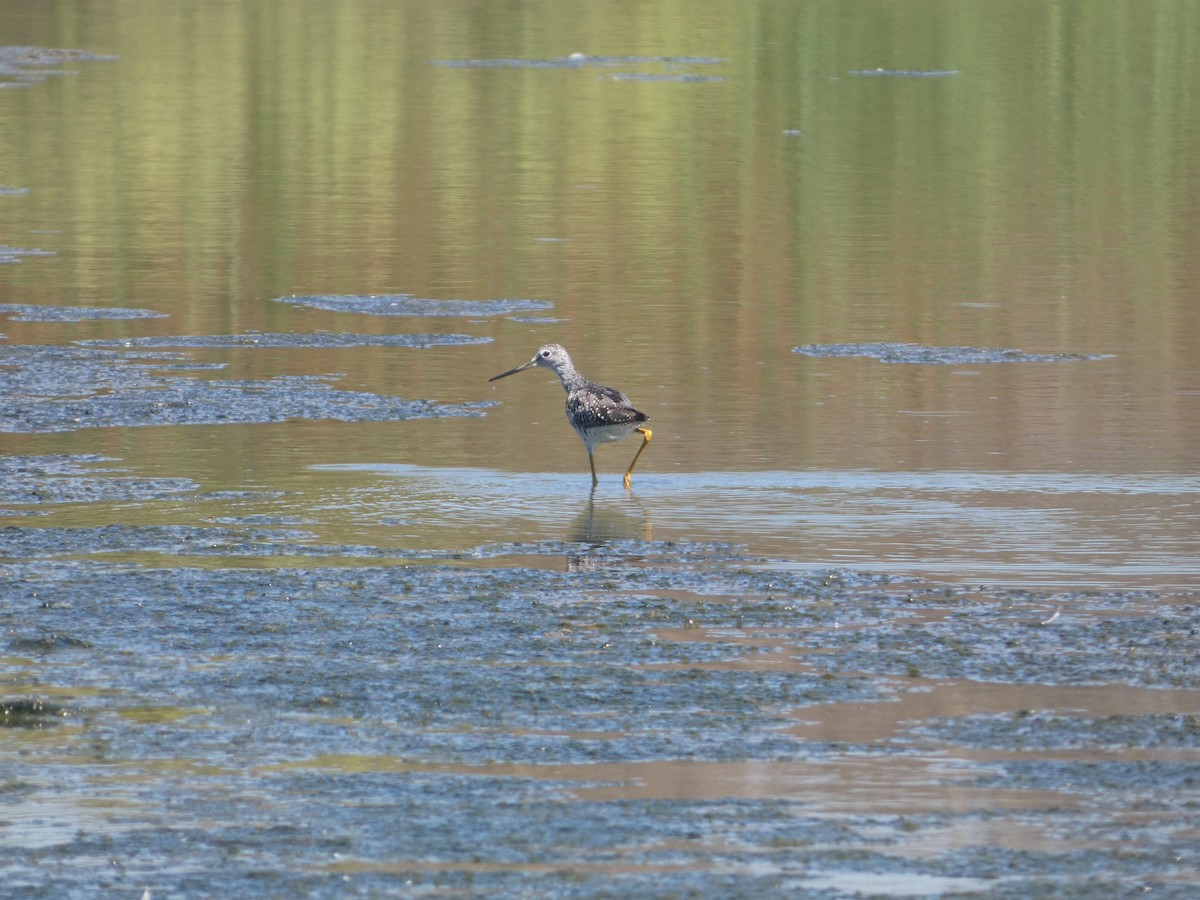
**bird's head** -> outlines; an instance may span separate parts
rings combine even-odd
[[[508,371],[492,377],[488,381],[494,381],[536,366],[546,367],[561,375],[562,371],[568,371],[572,369],[571,360],[565,348],[558,344],[548,344],[541,346],[530,361]]]

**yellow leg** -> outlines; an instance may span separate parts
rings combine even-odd
[[[593,488],[597,487],[598,481],[596,473],[592,451],[589,448],[589,461],[591,469]]]
[[[650,441],[652,437],[652,430],[645,428],[636,428],[635,431],[643,435],[643,441],[630,464],[628,469],[624,476],[624,484],[627,489],[631,486],[631,475],[635,465],[642,452]]]

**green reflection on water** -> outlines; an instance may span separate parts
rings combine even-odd
[[[0,94],[0,181],[29,192],[3,196],[1,242],[56,253],[0,267],[0,288],[12,302],[128,306],[170,313],[169,320],[84,323],[68,329],[6,322],[11,341],[324,329],[355,332],[468,331],[497,339],[490,349],[425,354],[329,351],[197,354],[229,364],[229,378],[338,371],[369,390],[454,401],[490,397],[480,378],[550,338],[569,346],[585,374],[622,387],[656,420],[656,445],[646,464],[689,469],[857,465],[1186,470],[1197,461],[1196,327],[1190,257],[1198,239],[1192,193],[1200,147],[1195,91],[1197,9],[1191,4],[718,3],[611,6],[591,3],[475,4],[124,4],[120,8],[0,2],[12,43],[76,47],[119,58],[71,65],[79,74]],[[357,459],[575,470],[579,455],[550,390],[533,384],[483,422],[378,430],[317,422],[310,444],[354,446]],[[1116,355],[1110,367],[987,373],[970,382],[951,373],[807,364],[786,354],[796,344],[878,340]],[[298,309],[267,302],[289,294],[410,292],[435,299],[541,298],[556,304],[549,321],[400,322]],[[564,57],[572,53],[632,58],[628,65],[487,69],[441,67],[432,60]],[[638,57],[707,57],[714,82],[630,81],[610,76],[698,71]],[[898,419],[898,409],[963,412],[929,430]],[[872,68],[957,71],[946,78],[854,77]],[[63,439],[71,448],[111,437]],[[253,440],[273,447],[278,429]]]

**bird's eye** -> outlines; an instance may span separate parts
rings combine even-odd
[[[549,358],[551,354],[549,350],[543,350],[540,355],[544,358]]]

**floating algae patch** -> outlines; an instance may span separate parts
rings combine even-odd
[[[116,461],[107,457],[90,454],[64,454],[47,456],[0,456],[0,502],[14,504],[52,504],[156,500],[196,491],[199,486],[189,478],[144,478],[118,474],[123,470],[104,465]]]
[[[0,432],[43,433],[102,427],[276,422],[295,418],[346,421],[393,421],[417,418],[479,415],[493,403],[442,404],[363,392],[338,390],[327,383],[338,376],[283,376],[261,381],[217,381],[176,377],[173,371],[218,369],[221,365],[182,362],[171,365],[147,360],[186,359],[177,355],[83,347],[0,346]]]
[[[1194,713],[1096,716],[1066,715],[1047,710],[1022,710],[1005,714],[978,714],[949,719],[929,719],[913,730],[912,734],[972,747],[1026,751],[1088,750],[1099,751],[1127,748],[1142,748],[1191,750],[1200,758],[1200,715]]]
[[[14,526],[0,527],[0,559],[43,559],[108,554],[154,553],[177,556],[231,555],[269,555],[272,549],[290,555],[293,548],[286,543],[312,537],[307,531],[291,529],[197,527],[186,525],[113,525],[92,527],[34,527]]]
[[[107,348],[137,347],[142,348],[309,348],[330,349],[373,346],[423,349],[436,346],[452,346],[490,343],[493,338],[454,334],[404,334],[394,335],[354,334],[323,332],[301,333],[266,333],[250,332],[235,335],[193,336],[170,336],[111,339],[94,339],[75,342],[81,346]]]
[[[115,61],[116,56],[98,54],[82,50],[47,48],[28,46],[0,46],[0,88],[26,86],[45,80],[50,77],[75,74],[74,70],[59,68],[65,64],[93,61]]]
[[[120,353],[106,350],[46,345],[0,345],[0,430],[6,430],[3,424],[4,413],[20,407],[24,403],[40,402],[44,398],[73,397],[87,397],[100,393],[155,386],[162,382],[162,377],[154,374],[168,363],[176,365],[188,358],[183,355],[129,351]],[[207,364],[193,364],[195,369],[213,368]]]
[[[629,542],[602,552],[565,542],[486,544],[463,550],[396,547],[343,543],[325,544],[317,542],[315,534],[302,528],[307,523],[294,517],[252,516],[211,518],[204,526],[180,525],[25,526],[11,525],[0,527],[0,559],[49,559],[114,554],[157,554],[176,557],[267,558],[309,559],[467,562],[504,559],[566,558],[574,566],[600,569],[637,562],[642,565],[693,560],[742,559],[731,550],[727,555],[709,545],[671,542]],[[657,580],[649,573],[644,584],[652,586]],[[196,494],[198,500],[211,499],[209,494]]]
[[[19,262],[26,257],[46,257],[56,255],[51,251],[44,250],[33,248],[22,248],[5,245],[0,245],[0,264],[10,264]]]
[[[1071,353],[1049,354],[1035,354],[1016,349],[1007,349],[964,347],[937,347],[906,343],[879,342],[865,343],[807,345],[792,348],[795,353],[821,358],[865,357],[891,364],[945,365],[1093,360],[1111,358],[1106,355],[1091,355]]]
[[[616,81],[658,82],[699,83],[718,83],[728,81],[727,77],[718,75],[708,75],[692,73],[614,73],[603,77],[609,80]]]
[[[1021,683],[1035,671],[1039,682],[1060,685],[1095,685],[1118,684],[1156,688],[1200,690],[1200,666],[1196,666],[1192,650],[1200,624],[1200,606],[1159,603],[1139,592],[1103,592],[1042,598],[1073,612],[1070,619],[1064,617],[1044,626],[1036,620],[1041,613],[1014,618],[1013,605],[1029,603],[1029,594],[1002,592],[961,601],[951,592],[940,601],[935,593],[913,599],[927,609],[942,609],[948,614],[936,623],[913,622],[890,624],[867,634],[842,631],[796,636],[798,651],[819,654],[823,665],[838,671],[870,671],[898,676],[961,679],[979,682]]]
[[[164,318],[168,315],[153,310],[130,308],[79,307],[44,306],[27,304],[0,304],[0,316],[6,316],[15,321],[36,322],[73,322],[112,319],[116,320],[154,318]]]
[[[557,556],[590,561],[617,560],[626,562],[634,560],[651,560],[683,562],[693,560],[711,563],[718,560],[745,561],[743,549],[737,545],[717,542],[686,542],[613,539],[593,542],[586,540],[573,541],[551,540],[528,542],[497,542],[480,545],[462,554],[474,559],[488,559],[518,556]]]
[[[702,666],[745,653],[734,639],[719,643],[676,642],[654,636],[663,621],[702,615],[703,607],[666,598],[616,596],[601,602],[579,603],[580,591],[602,591],[606,576],[570,577],[554,572],[392,566],[258,570],[120,567],[99,563],[64,565],[40,562],[7,565],[13,603],[0,612],[0,627],[10,649],[49,656],[46,665],[68,667],[62,677],[121,693],[89,701],[92,711],[159,705],[213,709],[213,725],[240,728],[253,717],[253,763],[264,766],[317,756],[337,740],[345,752],[480,766],[499,759],[530,764],[647,760],[678,757],[730,760],[790,758],[807,751],[788,731],[787,706],[799,703],[868,701],[883,695],[869,680]],[[142,728],[92,715],[92,733],[116,759],[156,757],[167,746],[172,754],[204,753],[213,765],[238,765],[245,748],[201,734]],[[87,643],[43,645],[52,635],[72,635]],[[61,601],[46,608],[32,598],[51,591]],[[348,721],[354,721],[355,739],[338,739]],[[632,665],[657,661],[673,665],[649,670]]]
[[[409,293],[374,295],[320,295],[294,296],[275,298],[279,302],[334,312],[394,316],[437,317],[481,317],[553,308],[553,304],[546,301],[525,299],[467,300],[452,299],[446,300],[420,298]]]
[[[1165,759],[1040,759],[1033,758],[1008,760],[1003,766],[994,768],[980,780],[990,786],[1031,790],[1066,790],[1112,797],[1115,805],[1128,814],[1137,808],[1128,801],[1165,810],[1187,803],[1200,813],[1196,760],[1189,758]],[[1129,825],[1119,817],[1115,817],[1103,824],[1117,831]]]
[[[562,899],[607,896],[679,897],[722,896],[767,896],[777,892],[769,853],[739,849],[713,859],[711,846],[697,840],[712,817],[733,818],[727,802],[683,807],[658,803],[585,805],[573,802],[560,784],[477,773],[428,771],[388,772],[297,771],[262,775],[249,765],[237,774],[211,770],[200,777],[182,768],[165,770],[152,779],[126,776],[124,782],[97,766],[87,774],[85,793],[120,798],[91,810],[70,803],[80,787],[26,780],[4,815],[32,823],[0,843],[0,861],[8,884],[28,897],[88,897],[97,885],[136,885],[130,896],[457,896],[466,898],[540,896]],[[815,828],[808,817],[791,829],[811,841],[833,828]],[[754,808],[745,809],[741,818],[759,821]]]
[[[949,77],[959,74],[958,70],[920,69],[894,69],[876,68],[874,69],[853,70],[849,73],[854,76],[869,77],[929,78]]]
[[[716,65],[726,63],[727,59],[722,57],[686,56],[594,56],[576,52],[564,57],[540,58],[489,58],[441,59],[431,60],[431,64],[447,68],[466,69],[492,69],[505,68],[528,69],[579,69],[589,67],[603,67],[653,65],[671,67]]]
[[[813,893],[988,889],[989,896],[1116,896],[1143,884],[1172,897],[1195,885],[1196,763],[1124,765],[988,757],[983,763],[928,743],[881,739],[866,746],[792,736],[796,715],[820,720],[833,703],[869,720],[904,688],[873,665],[876,647],[886,646],[885,672],[905,642],[920,648],[922,634],[898,629],[904,610],[933,609],[917,623],[933,635],[955,614],[981,602],[985,612],[960,638],[996,631],[998,640],[1020,641],[1027,630],[1011,609],[1014,603],[1071,599],[942,589],[889,593],[872,577],[765,572],[742,560],[697,558],[590,570],[381,565],[233,568],[121,566],[99,561],[37,560],[4,564],[8,603],[0,604],[0,642],[78,638],[16,663],[85,724],[46,735],[13,734],[0,828],[0,864],[9,883],[43,896],[88,895],[100,878],[163,894],[321,894],[412,892],[488,896],[539,892],[556,896],[753,896]],[[822,661],[828,645],[857,667],[818,674],[797,667],[738,669],[761,634],[792,641],[802,664]],[[1025,659],[1016,684],[1052,679],[1045,650]],[[681,591],[700,572],[720,595]],[[1146,600],[1121,594],[1113,605]]]

